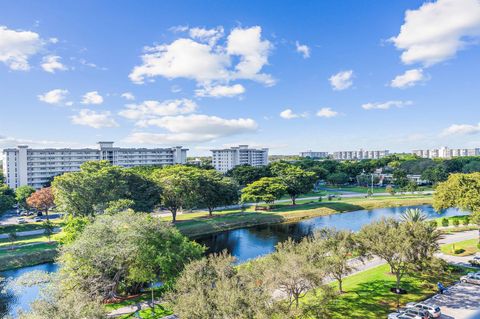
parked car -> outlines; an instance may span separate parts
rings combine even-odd
[[[23,218],[18,218],[17,221],[18,224],[22,224],[26,223],[26,220]]]
[[[416,316],[419,318],[424,319],[428,319],[432,318],[432,315],[427,311],[414,307],[410,308],[404,313],[407,314],[411,314]]]
[[[20,214],[20,216],[28,216],[28,212],[26,211],[22,211]]]
[[[406,306],[409,308],[417,308],[421,310],[426,311],[431,314],[431,315],[433,318],[437,318],[441,316],[441,309],[436,305],[432,304],[432,305],[421,303],[408,303]]]
[[[469,273],[465,276],[462,276],[460,279],[460,281],[464,283],[468,283],[480,285],[480,273]]]
[[[41,222],[42,220],[42,218],[38,217],[36,217],[32,220],[35,222]]]
[[[37,216],[43,216],[43,213],[39,211],[38,213],[37,211]]]
[[[469,263],[473,266],[480,267],[480,256],[474,256],[470,261],[469,259]]]

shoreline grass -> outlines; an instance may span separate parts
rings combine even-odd
[[[480,251],[477,245],[478,244],[478,240],[479,239],[475,238],[473,239],[442,245],[441,248],[441,252],[448,255],[457,256],[470,256],[475,254]]]

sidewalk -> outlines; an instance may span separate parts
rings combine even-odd
[[[20,237],[36,235],[40,235],[44,234],[44,229],[39,229],[35,230],[18,232],[15,234]],[[8,234],[0,234],[0,239],[8,239]],[[61,228],[57,227],[58,228],[54,228],[53,232],[56,233],[60,232],[61,230]]]

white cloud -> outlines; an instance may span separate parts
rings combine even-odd
[[[426,2],[419,8],[415,10],[407,10],[405,14],[405,22],[401,27],[400,32],[397,36],[390,39],[398,49],[402,50],[401,59],[405,64],[420,63],[429,66],[455,56],[456,53],[470,44],[477,42],[480,35],[480,1],[476,0],[439,0],[435,2]]]
[[[111,112],[109,111],[98,112],[88,109],[81,109],[78,114],[71,117],[72,123],[74,124],[88,126],[95,128],[112,127],[117,127],[118,125],[116,121],[111,117]]]
[[[422,69],[410,69],[412,70],[408,70],[403,74],[397,76],[391,81],[390,86],[396,88],[405,88],[415,86],[417,83],[425,81],[428,79],[424,74]]]
[[[61,58],[60,56],[49,55],[44,57],[43,57],[41,66],[43,70],[50,73],[54,73],[58,70],[59,71],[63,71],[67,70],[67,67],[60,62]]]
[[[309,115],[306,113],[298,114],[293,112],[293,110],[288,108],[288,109],[283,110],[279,115],[283,118],[286,119],[291,119],[303,117],[307,117]]]
[[[331,109],[332,108],[325,107],[327,108],[322,108],[315,114],[319,117],[322,117],[329,118],[337,116],[339,114],[338,112]]]
[[[149,144],[156,143],[179,142],[200,142],[211,141],[219,138],[246,133],[255,132],[258,127],[257,123],[252,119],[245,118],[231,119],[226,119],[215,116],[201,115],[192,114],[187,116],[182,115],[176,116],[170,116],[148,120],[148,125],[154,125],[163,128],[170,133],[156,133],[134,132],[124,140],[130,143],[145,143]]]
[[[97,92],[99,91],[90,91],[92,92],[87,92],[87,93],[83,95],[82,102],[80,103],[85,104],[93,104],[98,105],[103,103],[103,97]]]
[[[121,94],[121,97],[125,99],[130,101],[135,100],[135,96],[130,92],[125,92]]]
[[[0,61],[7,65],[11,70],[20,70],[25,71],[30,69],[29,60],[30,57],[36,54],[41,50],[45,43],[36,32],[26,31],[8,29],[6,26],[0,26]]]
[[[68,94],[68,90],[62,89],[55,89],[50,91],[43,94],[37,96],[40,101],[50,104],[60,105],[65,99]]]
[[[413,102],[411,101],[405,101],[394,100],[390,101],[384,102],[369,103],[363,104],[361,107],[366,110],[378,109],[385,110],[395,107],[401,108],[405,106],[407,106],[413,104]]]
[[[195,95],[199,97],[233,97],[244,93],[245,89],[243,85],[239,84],[236,84],[231,86],[225,85],[221,85],[213,86],[207,85],[200,89],[195,90]]]
[[[268,59],[272,46],[269,41],[261,39],[261,28],[257,26],[249,28],[236,28],[232,30],[224,44],[214,44],[222,33],[218,28],[210,30],[195,28],[190,30],[195,39],[187,38],[180,38],[169,44],[163,44],[145,48],[145,53],[141,56],[142,64],[133,68],[129,78],[136,83],[142,83],[147,79],[151,79],[160,76],[170,79],[179,78],[185,78],[194,80],[201,84],[213,82],[227,82],[234,79],[246,79],[258,81],[270,86],[275,82],[269,74],[260,73],[264,65],[268,64]],[[215,42],[205,34],[210,32],[214,33]],[[240,59],[238,63],[232,65],[232,61],[236,58]]]
[[[454,124],[445,129],[441,134],[441,136],[458,135],[470,135],[480,133],[480,123],[476,125],[466,124]]]
[[[69,147],[73,145],[79,145],[75,142],[66,142],[50,140],[37,140],[21,138],[18,138],[10,136],[4,136],[0,135],[0,149],[5,148],[14,147],[18,145],[27,145],[35,147]],[[80,145],[83,146],[85,145]]]
[[[189,29],[189,34],[192,39],[195,39],[201,42],[207,43],[211,46],[215,45],[219,39],[223,37],[224,33],[224,30],[222,26],[220,26],[214,29],[197,28],[193,28]]]
[[[155,118],[165,116],[170,116],[190,113],[195,112],[198,106],[194,101],[187,99],[178,99],[174,100],[159,101],[151,100],[147,100],[140,104],[127,104],[125,109],[119,112],[119,114],[127,119],[141,121],[136,124],[143,126],[144,120],[154,119]]]
[[[302,54],[303,58],[305,59],[310,57],[310,49],[307,45],[301,44],[297,41],[296,42],[296,51],[301,54]]]
[[[353,83],[353,70],[348,70],[346,71],[341,71],[336,74],[332,75],[329,79],[331,85],[334,90],[344,90],[350,87]]]

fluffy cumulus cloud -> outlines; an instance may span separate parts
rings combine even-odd
[[[189,30],[189,37],[180,38],[168,44],[162,44],[145,48],[145,52],[141,57],[142,63],[134,68],[129,76],[134,83],[142,83],[146,80],[161,76],[169,79],[180,78],[185,78],[194,80],[201,85],[212,83],[226,83],[232,80],[241,79],[254,80],[269,85],[274,84],[274,80],[270,75],[261,72],[264,66],[268,64],[268,58],[272,48],[271,43],[267,40],[262,39],[261,35],[262,29],[258,26],[247,28],[236,28],[231,31],[226,39],[220,43],[224,33],[222,28],[211,29],[193,28],[189,29],[182,28],[181,32]]]
[[[37,96],[39,100],[46,103],[55,105],[59,105],[63,103],[69,93],[68,90],[62,89],[55,89],[42,94],[41,94]]]
[[[304,59],[309,58],[310,56],[310,49],[307,45],[303,44],[300,44],[297,40],[296,43],[296,51],[302,55]]]
[[[470,135],[480,133],[480,123],[476,125],[468,124],[454,124],[445,129],[442,133],[441,136],[457,135]]]
[[[426,81],[428,79],[424,74],[422,69],[410,69],[412,70],[408,70],[403,74],[397,76],[391,81],[390,86],[396,88],[405,88],[414,86],[419,83]]]
[[[121,94],[121,97],[127,100],[131,101],[135,100],[135,96],[130,92],[125,92]]]
[[[195,112],[198,106],[194,101],[187,99],[178,99],[174,100],[159,101],[149,100],[139,104],[132,104],[126,105],[125,109],[119,112],[119,115],[128,119],[137,121],[137,125],[144,126],[149,120],[164,116],[170,116],[190,113]]]
[[[385,110],[389,109],[393,107],[402,108],[402,107],[407,106],[413,104],[413,102],[411,101],[407,101],[393,100],[391,101],[383,102],[367,103],[362,105],[361,107],[366,110],[375,110],[373,109]]]
[[[241,134],[255,132],[258,127],[257,123],[252,119],[246,118],[230,119],[226,119],[214,116],[192,114],[190,115],[169,116],[148,120],[146,124],[159,127],[165,129],[169,133],[158,133],[134,132],[124,140],[130,143],[145,143],[149,144],[175,142],[202,142],[211,141],[219,138]]]
[[[81,104],[92,104],[97,105],[102,104],[104,99],[103,98],[98,92],[99,91],[92,91],[84,94],[82,100]]]
[[[326,108],[322,108],[315,114],[319,117],[322,117],[329,118],[338,116],[339,113],[338,112],[331,109],[332,108],[324,107]]]
[[[0,62],[2,62],[13,70],[20,70],[25,71],[30,69],[29,58],[39,52],[45,44],[45,41],[40,38],[39,34],[31,31],[13,30],[9,29],[5,26],[0,26]]]
[[[303,113],[299,114],[294,112],[292,109],[289,108],[284,110],[278,115],[284,119],[292,119],[296,118],[307,117],[308,115],[307,113]]]
[[[110,111],[105,111],[99,112],[87,109],[81,109],[78,114],[71,117],[71,119],[73,124],[87,126],[95,128],[116,127],[118,126],[117,122],[112,118]]]
[[[214,86],[206,85],[202,88],[195,91],[195,95],[199,97],[232,97],[243,94],[245,90],[244,86],[240,84],[235,84],[230,86],[226,85],[218,85]]]
[[[348,70],[344,71],[341,71],[336,74],[332,75],[329,79],[329,81],[333,89],[336,90],[341,91],[339,90],[344,90],[352,86],[353,82],[353,70]]]
[[[54,73],[57,71],[63,71],[67,70],[67,67],[61,63],[61,56],[49,55],[44,57],[43,57],[42,61],[41,66],[43,70],[50,73]]]
[[[390,39],[398,49],[402,50],[401,59],[405,64],[420,63],[429,66],[452,57],[460,50],[468,46],[469,44],[478,43],[480,32],[480,1],[476,0],[436,0],[438,1],[424,3],[421,7],[415,10],[407,10],[405,14],[405,20],[398,35]]]

